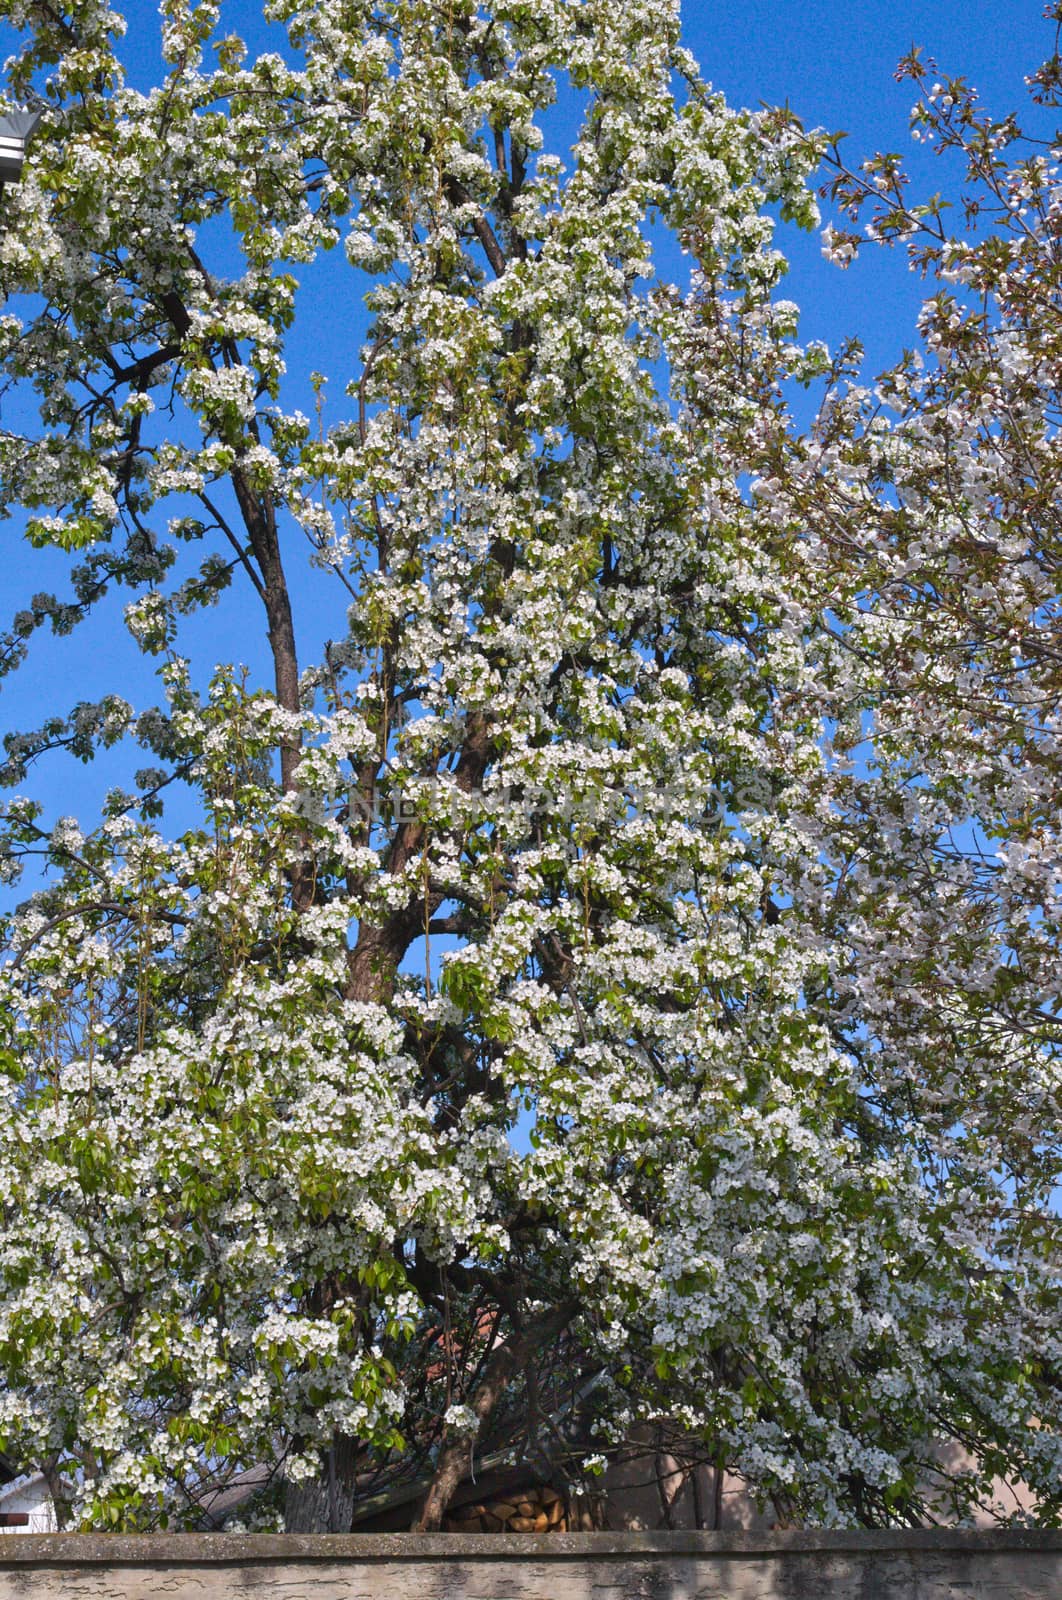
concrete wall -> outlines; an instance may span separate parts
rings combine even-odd
[[[1062,1594],[1062,1533],[934,1530],[914,1533],[611,1533],[533,1536],[393,1535],[308,1536],[234,1535],[121,1536],[47,1535],[5,1540],[0,1549],[0,1600],[215,1600],[827,1600],[1053,1600]]]

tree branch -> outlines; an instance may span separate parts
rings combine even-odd
[[[580,1310],[578,1301],[570,1300],[542,1313],[495,1350],[472,1397],[471,1408],[479,1424],[474,1436],[462,1435],[442,1445],[432,1481],[411,1532],[438,1532],[447,1506],[470,1464],[475,1447],[508,1383],[537,1350],[560,1334]]]
[[[482,246],[496,276],[501,277],[504,273],[508,264],[507,259],[489,222],[477,207],[471,220],[473,229]],[[448,174],[444,181],[448,200],[456,207],[464,207],[476,204],[460,181]]]

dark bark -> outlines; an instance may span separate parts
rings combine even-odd
[[[52,1500],[58,1529],[62,1531],[70,1525],[72,1507],[73,1493],[72,1485],[64,1478],[59,1466],[59,1456],[53,1455],[42,1463],[41,1470]]]
[[[290,598],[280,550],[274,501],[270,492],[257,492],[252,486],[238,460],[231,471],[231,481],[261,580],[260,594],[266,613],[269,642],[273,658],[276,699],[285,711],[297,714],[300,709],[298,660]],[[297,789],[296,771],[302,748],[298,736],[287,736],[280,745],[281,778],[285,793]],[[162,306],[174,330],[183,338],[191,329],[191,318],[179,294],[171,290],[162,297]],[[309,888],[307,882],[296,882],[293,887],[297,905],[302,908],[309,904]],[[235,345],[226,343],[226,359],[239,359]],[[257,422],[252,418],[249,431],[257,443]],[[210,280],[197,258],[193,258],[209,284]],[[167,343],[163,351],[175,351],[175,347]]]
[[[657,1526],[671,1530],[675,1528],[675,1508],[685,1487],[686,1474],[674,1456],[664,1450],[659,1440],[654,1462],[656,1481],[662,1516]]]
[[[284,1506],[285,1528],[288,1533],[348,1533],[351,1529],[357,1492],[356,1470],[357,1446],[354,1440],[338,1436],[332,1448],[325,1453],[324,1470],[321,1477],[297,1483],[286,1481],[284,1489]]]
[[[294,626],[287,583],[280,552],[274,505],[270,494],[257,494],[250,486],[242,469],[237,464],[231,475],[236,497],[262,579],[269,640],[274,664],[275,691],[278,703],[284,710],[297,714],[300,709],[298,664]],[[295,774],[301,752],[299,738],[292,736],[281,744],[281,776],[285,792],[292,792],[297,786]]]
[[[697,1462],[692,1469],[692,1483],[695,1527],[699,1530],[717,1528],[715,1500],[715,1482],[718,1478],[718,1469],[714,1469],[702,1462]]]
[[[477,209],[472,219],[472,227],[496,276],[501,277],[506,270],[507,260],[494,231],[486,217]],[[447,176],[445,181],[447,196],[454,207],[459,208],[469,205],[471,197],[460,182],[452,176]]]

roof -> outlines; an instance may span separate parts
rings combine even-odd
[[[49,1496],[50,1492],[43,1473],[39,1471],[5,1482],[0,1488],[0,1502],[11,1496],[24,1493],[28,1490],[37,1486],[42,1488],[45,1496]]]
[[[265,1464],[258,1464],[235,1474],[222,1485],[204,1491],[197,1497],[202,1514],[204,1528],[209,1530],[222,1528],[225,1520],[274,1481],[277,1470]]]

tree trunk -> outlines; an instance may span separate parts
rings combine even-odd
[[[331,1449],[324,1453],[324,1469],[320,1478],[284,1483],[285,1530],[290,1533],[348,1533],[351,1529],[356,1498],[356,1441],[339,1436]]]
[[[655,1469],[658,1493],[661,1507],[661,1518],[658,1526],[669,1529],[675,1529],[675,1512],[686,1485],[687,1473],[674,1455],[658,1447],[655,1457]]]
[[[717,1510],[715,1504],[715,1482],[718,1477],[718,1469],[713,1469],[703,1462],[698,1462],[693,1466],[691,1475],[694,1507],[694,1522],[697,1529],[717,1529]]]
[[[42,1471],[54,1508],[57,1529],[62,1532],[71,1521],[72,1499],[72,1488],[64,1479],[58,1465],[58,1457],[52,1456],[42,1464]]]
[[[448,1440],[445,1434],[432,1481],[411,1530],[415,1532],[437,1532],[450,1500],[470,1467],[475,1448],[497,1403],[510,1380],[539,1348],[557,1336],[575,1316],[579,1308],[577,1302],[567,1302],[536,1317],[492,1354],[470,1404],[478,1423],[475,1433]]]

